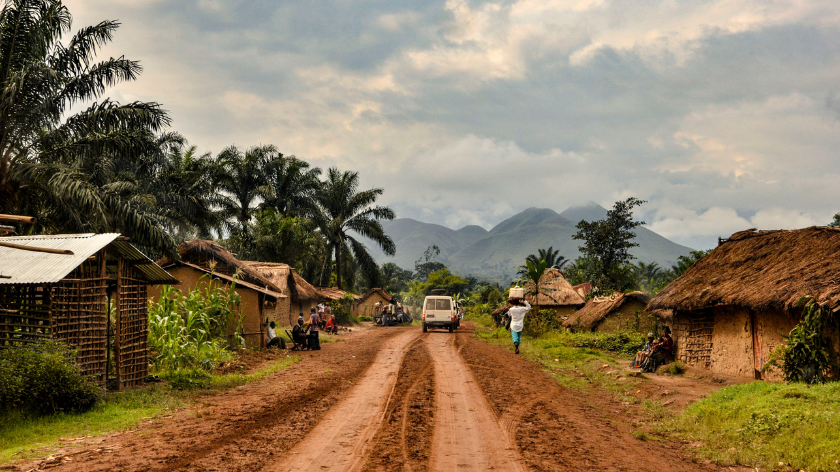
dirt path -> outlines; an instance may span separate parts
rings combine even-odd
[[[714,465],[692,463],[679,443],[638,440],[632,433],[637,422],[649,420],[636,406],[616,401],[611,395],[593,388],[585,391],[563,388],[537,365],[501,347],[491,345],[473,337],[471,323],[465,323],[455,334],[435,331],[423,334],[419,327],[373,328],[345,335],[342,342],[325,344],[322,351],[302,354],[304,360],[259,382],[201,398],[197,406],[138,425],[137,429],[90,440],[85,446],[65,449],[45,460],[17,465],[17,470],[50,470],[91,472],[103,470],[142,471],[291,471],[354,470],[363,472],[485,470],[508,471],[575,471],[579,470],[668,471],[722,470]],[[651,395],[662,396],[662,386],[651,384]]]
[[[479,471],[493,470],[520,471],[525,470],[514,446],[502,428],[468,367],[455,346],[455,335],[441,332],[430,332],[423,338],[433,355],[436,389],[435,430],[433,439],[430,469],[436,471],[472,470]]]
[[[284,464],[274,463],[262,469],[267,472],[318,471],[352,471],[360,469],[365,462],[370,448],[374,445],[371,440],[381,425],[384,413],[393,393],[399,371],[409,345],[420,336],[420,329],[404,331],[388,340],[384,345],[365,374],[317,424],[286,456],[291,459]]]

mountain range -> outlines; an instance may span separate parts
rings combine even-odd
[[[529,254],[536,254],[538,249],[552,246],[567,259],[573,260],[580,256],[578,249],[582,242],[571,238],[578,230],[574,227],[580,220],[593,221],[604,219],[607,213],[606,209],[590,201],[587,205],[571,207],[560,213],[545,208],[530,208],[503,221],[488,231],[479,226],[471,225],[455,230],[436,224],[421,222],[407,217],[381,223],[385,231],[396,243],[397,251],[394,257],[385,256],[381,250],[369,241],[365,241],[371,254],[380,264],[392,262],[405,269],[413,270],[415,263],[429,246],[437,245],[441,253],[435,260],[446,264],[454,273],[473,276],[494,281],[505,281],[514,278],[517,266],[521,265]],[[655,262],[667,268],[674,264],[680,255],[687,255],[692,249],[673,242],[644,227],[637,227],[635,240],[639,245],[630,252],[639,260],[647,263]]]

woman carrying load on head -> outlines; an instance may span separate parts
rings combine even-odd
[[[519,354],[519,346],[521,342],[521,333],[524,327],[524,320],[526,313],[531,310],[531,305],[525,299],[516,298],[509,300],[509,304],[512,305],[508,310],[507,314],[510,318],[510,329],[515,350],[515,354]]]

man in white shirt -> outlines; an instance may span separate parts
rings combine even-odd
[[[521,340],[521,333],[524,327],[524,319],[527,312],[531,310],[531,306],[525,299],[514,299],[509,301],[512,306],[508,311],[508,315],[511,319],[510,329],[511,331],[512,339],[515,349],[515,353],[519,355],[519,347]]]
[[[271,321],[267,330],[268,343],[267,343],[266,347],[279,346],[277,347],[285,348],[280,344],[284,341],[276,335],[275,331],[276,325],[274,321]]]

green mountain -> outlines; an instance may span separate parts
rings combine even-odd
[[[536,253],[538,249],[552,246],[568,259],[573,260],[579,257],[578,247],[581,243],[571,238],[576,231],[575,225],[581,220],[593,221],[603,219],[608,211],[597,204],[591,202],[585,205],[568,208],[559,214],[550,209],[530,208],[500,223],[489,231],[477,226],[468,226],[457,230],[405,218],[383,223],[384,230],[396,241],[397,251],[396,257],[387,257],[379,250],[368,244],[372,254],[379,263],[392,262],[405,269],[413,269],[415,261],[421,258],[426,248],[435,244],[442,250],[437,260],[446,264],[456,273],[494,280],[511,280],[515,275],[517,266],[522,264],[527,255]],[[678,256],[688,254],[692,249],[677,244],[643,227],[636,229],[636,241],[640,246],[631,251],[638,260],[646,262],[656,262],[665,267],[675,264]]]

